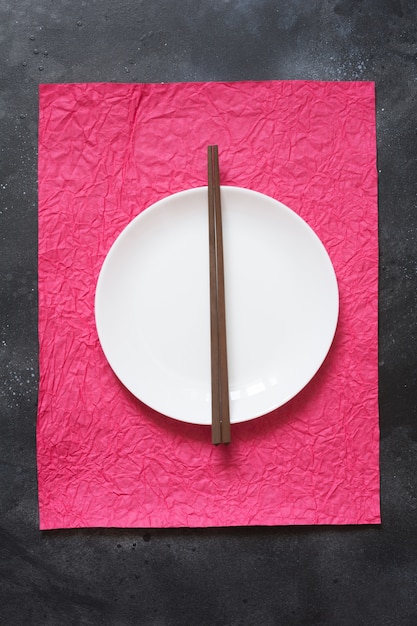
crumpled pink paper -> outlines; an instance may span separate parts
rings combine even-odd
[[[83,527],[180,527],[312,524],[373,524],[379,522],[379,444],[377,358],[377,188],[374,83],[363,82],[266,81],[260,82],[160,84],[81,84],[41,85],[40,92],[39,163],[39,304],[40,378],[37,440],[40,529]],[[232,444],[216,447],[211,444],[209,427],[183,424],[157,413],[133,397],[114,376],[100,348],[94,321],[94,293],[99,270],[114,239],[137,214],[156,201],[175,192],[206,184],[206,145],[219,144],[222,184],[251,188],[274,197],[298,212],[320,236],[333,261],[340,288],[340,317],[335,339],[325,363],[308,386],[285,406],[259,419],[232,426]]]

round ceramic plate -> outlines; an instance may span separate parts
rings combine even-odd
[[[97,285],[95,307],[97,330],[105,356],[117,377],[136,397],[159,412],[181,421],[207,425],[211,423],[209,271],[207,186],[175,194],[153,205],[140,214],[124,229],[111,248],[102,266]],[[338,289],[334,269],[324,246],[310,227],[292,210],[268,196],[246,189],[221,186],[223,225],[227,334],[231,422],[236,423],[256,418],[284,404],[298,393],[313,377],[323,362],[333,340],[338,318]]]

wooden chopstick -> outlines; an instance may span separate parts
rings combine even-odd
[[[223,243],[221,201],[218,150],[218,145],[208,146],[208,198],[209,232],[210,284],[211,353],[212,418],[212,443],[216,445],[223,443],[231,443],[230,425],[229,392],[228,377],[225,302]]]

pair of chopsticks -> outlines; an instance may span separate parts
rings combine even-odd
[[[231,439],[230,428],[229,396],[227,356],[225,298],[222,221],[219,173],[218,145],[208,146],[208,200],[210,291],[211,350],[211,377],[212,399],[212,444],[230,443]]]

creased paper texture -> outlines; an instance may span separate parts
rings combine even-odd
[[[40,86],[39,165],[39,303],[40,381],[37,438],[40,525],[41,529],[83,527],[182,527],[312,524],[379,524],[379,449],[377,351],[377,185],[374,84],[367,82],[268,81],[264,82],[158,84],[82,84]],[[335,339],[323,366],[304,390],[289,403],[268,415],[233,427],[231,446],[212,446],[209,427],[186,425],[154,412],[132,396],[117,380],[103,354],[97,337],[94,315],[95,286],[102,263],[115,238],[136,215],[169,194],[205,184],[207,144],[220,145],[223,184],[250,188],[278,199],[299,214],[318,234],[328,251],[336,271],[340,293],[340,315]]]

